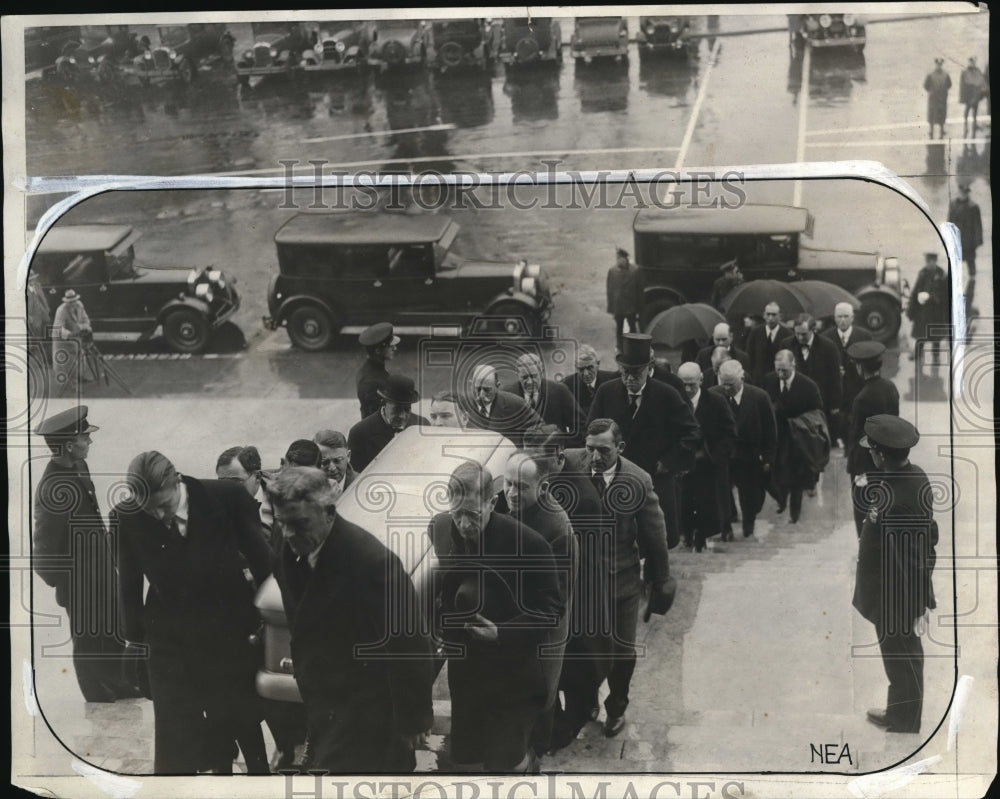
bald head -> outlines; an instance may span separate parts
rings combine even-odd
[[[736,359],[731,359],[722,363],[718,368],[719,383],[729,396],[735,396],[741,389],[745,381],[745,373],[741,364]]]
[[[724,346],[728,348],[732,342],[731,330],[729,324],[723,322],[716,325],[713,331],[713,343],[717,346]]]
[[[686,362],[681,365],[678,370],[678,376],[683,383],[686,395],[690,398],[694,398],[700,390],[702,384],[703,376],[702,371],[698,364],[693,362]]]

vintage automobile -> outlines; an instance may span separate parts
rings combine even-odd
[[[66,44],[73,41],[79,41],[81,37],[79,26],[34,26],[24,28],[25,64],[25,72],[29,73],[53,66],[57,58],[61,55]]]
[[[637,44],[640,56],[664,54],[691,56],[698,54],[698,39],[691,36],[691,18],[683,16],[645,16],[639,18],[639,26],[637,34]]]
[[[141,49],[135,34],[130,33],[127,25],[84,25],[79,28],[79,38],[68,41],[64,46],[61,55],[55,60],[55,73],[65,84],[95,78],[105,83],[110,83],[120,78],[120,63],[124,58],[137,56]]]
[[[863,17],[853,14],[824,14],[788,14],[790,46],[793,57],[801,56],[806,46],[814,49],[841,48],[850,48],[859,53],[864,51],[866,42],[865,21]]]
[[[809,279],[833,283],[855,294],[862,306],[856,322],[870,331],[875,339],[886,343],[899,332],[904,287],[897,258],[873,253],[807,247],[801,239],[813,237],[814,219],[804,207],[748,204],[721,212],[716,208],[651,208],[638,211],[633,224],[635,256],[643,287],[642,324],[648,324],[657,314],[677,304],[708,301],[721,264],[736,258],[747,281],[758,279],[790,281]]]
[[[509,66],[518,66],[562,61],[562,44],[560,23],[552,18],[535,17],[531,18],[503,18],[499,50],[499,59]]]
[[[372,212],[338,212],[334,213],[300,213],[288,220],[275,234],[279,273],[272,277],[268,291],[268,317],[263,321],[268,328],[286,327],[293,345],[310,352],[325,349],[344,326],[388,321],[400,326],[469,325],[482,319],[498,332],[511,336],[538,335],[553,306],[547,276],[538,265],[464,261],[450,251],[460,227],[446,215]]]
[[[190,83],[195,79],[201,67],[220,62],[232,64],[235,39],[223,23],[191,23],[164,27],[158,28],[159,45],[155,46],[147,39],[145,52],[135,58],[126,72],[137,77],[141,83],[146,84],[155,81],[179,79],[185,83]]]
[[[304,52],[312,50],[317,42],[315,31],[309,31],[303,22],[266,22],[252,22],[253,45],[242,53],[237,60],[235,66],[237,74],[241,79],[250,77],[277,74],[284,74],[299,66]]]
[[[139,333],[141,341],[151,338],[160,325],[167,343],[175,352],[200,352],[208,344],[211,332],[232,316],[239,307],[240,297],[235,287],[235,278],[211,266],[200,268],[155,268],[137,265],[133,246],[142,234],[127,225],[87,224],[83,225],[60,225],[52,228],[41,242],[31,262],[31,271],[37,274],[48,297],[53,315],[65,291],[72,288],[79,295],[96,332],[116,332]]]
[[[623,17],[577,17],[574,23],[574,30],[571,40],[571,52],[574,58],[588,64],[595,58],[613,58],[620,61],[628,58],[628,34],[626,22]]]
[[[432,21],[429,28],[428,46],[429,60],[441,74],[462,67],[485,69],[492,63],[492,54],[485,21],[481,19],[445,19]]]
[[[382,72],[407,66],[425,66],[427,59],[427,26],[425,22],[414,20],[399,19],[401,20],[379,20],[372,25],[371,42],[368,52],[367,61],[368,65]]]
[[[428,532],[429,523],[437,513],[446,511],[446,492],[449,475],[462,462],[474,461],[487,467],[496,478],[493,486],[498,493],[502,488],[503,468],[509,455],[516,450],[511,442],[500,434],[487,431],[462,431],[450,428],[410,427],[395,437],[355,480],[337,502],[337,515],[363,528],[398,556],[414,584],[426,632],[440,643],[437,633],[440,621],[434,612],[434,577],[437,560]],[[256,601],[262,620],[263,662],[256,679],[258,694],[267,699],[300,703],[301,695],[295,680],[288,625],[278,584],[272,576],[260,586]],[[438,645],[437,666],[442,664],[441,649]]]
[[[328,21],[320,24],[317,40],[312,50],[302,53],[302,66],[307,71],[338,71],[351,69],[359,71],[364,70],[367,66],[368,51],[371,43],[372,27],[370,22]]]

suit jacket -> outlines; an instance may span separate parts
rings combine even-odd
[[[348,435],[348,447],[351,453],[350,464],[353,469],[359,473],[378,455],[395,435],[395,431],[383,418],[380,409],[352,426]],[[409,413],[406,427],[416,425],[429,425],[427,418]]]
[[[864,424],[870,416],[881,414],[899,415],[899,394],[894,384],[881,376],[867,379],[855,398],[852,406],[851,425],[845,444],[847,451],[847,472],[853,476],[876,470],[869,449],[860,446],[859,442],[864,435]]]
[[[628,392],[621,378],[603,384],[598,390],[589,414],[588,423],[597,418],[612,418],[620,425],[626,446],[623,455],[651,475],[661,468],[665,471],[683,471],[690,467],[694,450],[700,441],[700,432],[690,406],[676,390],[654,379],[648,379],[642,393],[642,400],[633,420],[629,407]]]
[[[540,385],[534,410],[546,424],[555,424],[561,431],[571,434],[573,438],[582,440],[581,426],[584,416],[569,389],[562,383],[546,379]],[[525,401],[523,389],[519,381],[508,390]]]
[[[734,415],[726,398],[703,387],[700,393],[697,408],[693,411],[702,433],[702,443],[696,454],[696,470],[700,464],[715,469],[727,466],[736,438],[736,432]]]
[[[712,369],[711,358],[715,345],[710,345],[699,350],[696,361],[699,366],[703,371]],[[738,349],[733,345],[729,350],[731,357],[739,362],[743,366],[745,370],[749,371],[750,367],[750,361],[748,353]]]
[[[517,446],[521,446],[525,431],[542,423],[541,417],[532,409],[528,407],[526,403],[521,397],[499,389],[494,398],[489,417],[483,417],[475,401],[463,397],[461,402],[469,417],[469,427],[488,430],[499,433],[509,438]]]
[[[340,773],[406,770],[397,760],[401,737],[429,730],[433,718],[431,695],[434,673],[431,648],[414,587],[399,558],[365,530],[337,516],[313,568],[306,567],[285,544],[275,562],[275,572],[289,624],[294,669],[309,721],[310,748],[315,751],[310,766]]]
[[[863,382],[854,365],[854,361],[847,354],[846,349],[855,343],[873,340],[871,333],[857,325],[853,325],[846,346],[841,339],[839,330],[835,327],[829,328],[821,334],[832,342],[837,349],[840,360],[842,379],[841,383],[842,387],[840,410],[849,412],[855,397],[862,386]]]
[[[257,504],[238,483],[215,480],[203,481],[182,477],[188,493],[188,514],[186,534],[184,538],[131,503],[120,503],[110,514],[112,534],[117,543],[120,604],[126,640],[150,643],[153,659],[166,654],[194,664],[207,659],[225,660],[249,649],[246,638],[258,628],[259,620],[254,603],[254,590],[242,571],[247,566],[258,585],[271,573],[271,552],[261,524]],[[149,590],[143,605],[143,578],[149,581]]]
[[[796,340],[789,345],[795,356],[797,373],[809,377],[816,383],[823,401],[823,409],[829,416],[841,407],[841,386],[840,359],[836,346],[823,336],[814,334],[808,360],[803,358],[801,347]]]
[[[389,377],[389,373],[382,362],[377,362],[367,358],[356,373],[357,394],[360,405],[361,419],[365,418],[380,409],[382,400],[377,393],[379,389],[385,389]]]
[[[667,366],[662,366],[658,363],[653,366],[652,378],[657,380],[673,388],[679,393],[681,397],[685,397],[685,390],[683,381]]]
[[[605,370],[598,370],[593,388],[589,387],[582,379],[578,372],[574,372],[563,378],[562,382],[568,389],[582,412],[582,421],[585,421],[597,389],[604,383],[614,379],[618,376],[617,372]]]
[[[815,382],[808,377],[796,372],[788,389],[784,395],[780,392],[781,383],[776,373],[772,372],[765,377],[764,388],[771,400],[777,426],[779,444],[788,439],[788,419],[798,416],[810,410],[822,410],[823,406],[819,389]]]
[[[735,411],[735,424],[736,438],[731,458],[733,462],[744,464],[774,464],[776,456],[777,442],[777,433],[774,413],[767,391],[745,383],[740,401]],[[729,405],[729,400],[722,387],[716,387],[711,390],[721,396]]]
[[[614,536],[610,569],[611,589],[615,598],[624,598],[641,592],[643,581],[659,591],[665,585],[669,576],[668,552],[664,517],[649,474],[639,466],[620,456],[614,478],[604,492],[601,506],[602,514],[613,521]],[[570,449],[565,451],[566,471],[590,476],[590,457],[585,449]],[[640,573],[640,560],[644,563]]]
[[[794,339],[794,335],[791,331],[779,324],[775,336],[775,342],[771,342],[767,335],[768,330],[764,323],[751,330],[747,338],[747,351],[750,363],[748,379],[755,385],[762,386],[765,376],[774,369],[774,360],[777,352],[788,347],[790,340]]]
[[[702,388],[703,390],[712,388],[718,385],[718,376],[713,368],[710,367],[702,372],[703,379],[702,384]]]

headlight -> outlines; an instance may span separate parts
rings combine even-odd
[[[204,282],[196,285],[194,292],[195,296],[204,299],[206,302],[211,303],[213,299],[213,294],[210,285]]]
[[[276,49],[272,48],[269,53],[271,57],[271,58],[275,58],[278,56],[278,52]]]
[[[655,33],[655,27],[652,23],[648,23],[645,28],[646,33],[651,36]]]
[[[856,21],[855,15],[851,14],[845,14],[843,17],[844,24],[848,26],[853,26]]]
[[[251,50],[247,50],[244,54],[243,58],[247,60],[252,60],[253,58],[253,51]]]
[[[819,21],[820,26],[824,28],[828,28],[832,23],[832,17],[828,14],[824,14],[820,16]]]
[[[900,275],[899,262],[897,257],[887,257],[885,260],[885,265],[883,282],[888,285],[896,286],[900,286]]]
[[[342,53],[347,49],[345,43],[341,41],[337,41],[335,44],[335,51]]]
[[[172,60],[176,60],[177,56],[177,55],[176,51],[170,50],[169,49],[168,54],[170,59]]]
[[[200,274],[200,270],[192,269],[189,273],[187,279],[187,283],[191,284],[195,283],[198,278]]]
[[[143,54],[143,58],[146,60],[151,60],[152,56],[151,52],[147,51]]]
[[[68,59],[69,63],[74,64],[76,64],[76,59],[73,57],[69,57]]]
[[[94,57],[93,56],[89,56],[88,58],[88,62],[91,64],[97,63]]]
[[[521,281],[521,290],[530,296],[534,296],[536,289],[536,279],[533,277],[523,277]]]
[[[223,278],[221,270],[216,269],[212,269],[207,272],[207,277],[211,282],[219,284],[223,283]]]

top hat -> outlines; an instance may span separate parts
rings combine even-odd
[[[358,340],[360,345],[366,347],[373,347],[385,344],[397,345],[400,341],[399,337],[394,335],[394,330],[392,324],[386,322],[374,324],[364,330],[360,335]]]
[[[860,445],[870,449],[872,444],[877,444],[894,449],[911,449],[919,440],[919,432],[911,423],[897,416],[889,414],[880,414],[868,417],[864,426],[865,436],[859,441]]]
[[[91,424],[87,420],[88,409],[87,405],[81,405],[53,415],[43,420],[36,430],[37,434],[45,436],[73,437],[95,431],[100,428]]]
[[[419,401],[421,397],[415,388],[414,380],[404,375],[390,375],[385,387],[377,389],[377,394],[382,398],[391,402],[410,405]]]
[[[76,291],[72,289],[68,289],[63,295],[62,302],[67,303],[73,302],[81,299]]]
[[[846,351],[848,356],[856,361],[866,361],[876,359],[882,356],[886,349],[884,345],[876,341],[865,341],[861,342],[857,342],[849,346]]]
[[[628,367],[636,367],[648,365],[652,357],[652,338],[650,334],[623,334],[621,352],[616,356],[616,360],[620,365]]]

